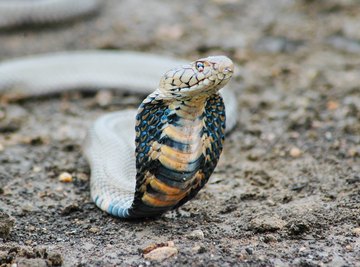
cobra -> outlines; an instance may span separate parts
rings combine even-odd
[[[224,101],[219,91],[232,77],[234,66],[231,60],[223,55],[201,59],[167,71],[161,78],[158,87],[141,104],[138,110],[129,110],[106,114],[95,121],[88,134],[84,144],[84,152],[91,167],[91,197],[99,208],[117,217],[126,218],[153,217],[180,206],[192,199],[206,183],[217,165],[223,146],[226,118]],[[171,65],[179,64],[177,60],[151,55],[129,52],[108,52],[89,51],[40,56],[0,63],[0,92],[10,91],[17,89],[17,94],[34,95],[88,86],[97,87],[103,85],[120,88],[135,88],[142,92],[159,77],[157,73]],[[232,91],[226,90],[223,94],[228,105],[226,113],[235,113],[236,101]],[[236,122],[233,115],[227,123],[230,130]],[[67,72],[63,65],[72,66],[77,72],[71,70]],[[141,71],[140,66],[145,70]]]

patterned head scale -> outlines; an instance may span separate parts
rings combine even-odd
[[[227,56],[212,56],[211,57],[203,58],[186,65],[170,70],[164,74],[160,81],[159,89],[163,95],[173,97],[189,97],[202,94],[211,94],[215,93],[227,83],[232,76],[234,69],[234,64]]]

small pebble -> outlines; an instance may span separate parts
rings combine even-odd
[[[0,210],[0,238],[7,238],[12,230],[15,224],[15,219],[13,218],[9,215],[5,213]],[[1,256],[0,258],[1,260]]]
[[[167,242],[154,244],[150,244],[150,245],[143,249],[141,249],[142,253],[145,254],[146,254],[157,248],[162,247],[174,247],[175,245],[173,241],[167,241]]]
[[[37,229],[33,226],[29,226],[28,229],[28,231],[33,232]]]
[[[204,238],[204,234],[202,230],[198,229],[193,231],[187,236],[189,239],[199,240],[203,240]]]
[[[63,186],[59,186],[55,188],[55,191],[59,192],[63,192],[64,191],[64,187]]]
[[[199,254],[204,253],[206,252],[206,248],[203,246],[199,245],[195,245],[192,249],[193,252]]]
[[[79,204],[74,203],[72,204],[71,204],[65,207],[61,212],[62,215],[66,216],[74,212],[76,212],[81,210],[79,206],[77,205]]]
[[[254,254],[253,253],[253,249],[249,247],[245,248],[245,251],[250,255]]]
[[[0,143],[0,152],[4,151],[5,149],[4,145]]]
[[[325,139],[329,141],[331,141],[333,138],[333,136],[331,132],[326,132],[325,135]]]
[[[59,178],[59,181],[65,183],[69,183],[73,181],[73,178],[71,174],[67,172],[64,172],[60,174],[58,178]]]
[[[264,242],[267,243],[273,242],[277,242],[277,240],[275,236],[273,235],[267,234],[269,235],[265,235],[264,238]]]
[[[95,97],[96,101],[97,104],[102,107],[105,107],[110,105],[113,98],[113,96],[112,92],[108,91],[99,91],[96,95]]]
[[[254,230],[253,231],[262,233],[263,232],[274,232],[278,230],[280,230],[284,227],[286,223],[280,218],[275,215],[271,215],[267,214],[265,215],[260,215],[252,219],[249,226],[250,230]]]
[[[92,227],[88,230],[92,233],[96,233],[100,232],[100,229],[97,227]]]
[[[291,157],[296,158],[300,156],[301,156],[302,152],[299,148],[295,147],[294,147],[290,149],[290,153],[289,151]]]
[[[258,160],[266,154],[266,151],[262,149],[253,149],[250,153],[249,155],[248,153],[247,159],[248,159],[252,161],[256,161]]]
[[[351,157],[353,157],[360,156],[360,149],[352,148],[351,147],[348,151],[348,155]]]
[[[63,259],[61,255],[57,253],[51,253],[51,251],[48,255],[48,258],[49,260],[52,264],[52,266],[61,266],[63,263]]]
[[[37,173],[41,171],[41,167],[39,166],[34,166],[33,168],[33,172]]]
[[[335,110],[339,107],[339,103],[335,101],[328,101],[327,104],[327,109],[330,110]]]
[[[158,261],[162,261],[168,258],[177,254],[178,252],[177,248],[173,247],[166,246],[164,247],[160,247],[155,249],[144,255],[144,258],[149,260]]]
[[[352,233],[357,236],[360,236],[360,227],[359,227],[352,229]]]
[[[76,175],[77,179],[79,179],[81,181],[88,181],[89,180],[89,176],[87,174],[83,173],[79,173]]]
[[[32,212],[34,210],[34,206],[32,204],[28,203],[24,204],[22,207],[22,211],[25,212]]]
[[[44,198],[44,197],[48,196],[48,192],[46,191],[41,191],[43,192],[39,192],[38,195],[40,198]]]

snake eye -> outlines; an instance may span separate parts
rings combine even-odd
[[[204,64],[201,62],[196,62],[196,67],[199,72],[202,72],[204,69]]]

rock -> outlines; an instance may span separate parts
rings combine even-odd
[[[357,236],[360,236],[360,227],[359,227],[352,229],[352,233]]]
[[[0,238],[7,238],[9,235],[14,226],[16,220],[9,215],[1,211],[0,212]]]
[[[257,161],[261,158],[266,154],[266,151],[263,149],[254,149],[250,152],[251,153],[247,155],[247,159],[251,160],[252,161]]]
[[[112,101],[113,97],[113,95],[111,91],[107,91],[107,90],[105,91],[100,91],[96,94],[95,99],[97,104],[101,107],[105,107],[110,105]]]
[[[255,218],[250,221],[250,229],[255,231],[256,232],[273,232],[279,230],[280,230],[287,224],[283,220],[279,218],[275,215],[266,214],[266,215],[259,216]]]
[[[41,171],[41,167],[39,166],[34,166],[32,170],[34,173],[39,173]]]
[[[326,105],[328,110],[332,111],[338,109],[339,105],[339,102],[332,100],[331,100],[327,102]]]
[[[347,154],[351,157],[355,157],[360,156],[360,146],[356,147],[353,147],[349,148]]]
[[[64,172],[60,174],[58,178],[60,182],[67,183],[69,183],[73,181],[73,178],[71,174],[67,172]]]
[[[80,181],[84,182],[89,181],[89,175],[88,175],[84,173],[77,173],[76,178]]]
[[[173,247],[165,246],[164,247],[160,247],[155,249],[144,255],[144,258],[149,260],[158,261],[162,261],[168,258],[177,254],[178,252],[177,248]]]
[[[295,147],[294,147],[292,148],[291,148],[289,152],[290,156],[294,158],[299,158],[297,157],[301,156],[302,152],[299,148]]]
[[[52,266],[61,266],[63,262],[63,259],[61,255],[57,253],[49,253],[47,259],[51,262]]]
[[[93,233],[97,233],[101,231],[100,230],[98,227],[91,227],[89,230],[89,232]]]
[[[25,213],[34,211],[34,206],[30,203],[25,203],[22,208],[22,211],[25,212]]]
[[[304,188],[309,185],[308,184],[307,182],[296,182],[298,183],[293,183],[290,188],[293,191],[295,191],[299,192]]]
[[[186,236],[190,239],[197,240],[203,240],[204,238],[204,234],[202,230],[198,229],[191,232],[191,233]]]
[[[253,249],[251,247],[247,247],[246,249],[245,247],[245,251],[250,255],[254,254],[253,253]]]
[[[263,239],[264,242],[266,243],[277,242],[277,240],[275,236],[270,234],[266,235],[265,235]]]
[[[314,120],[314,115],[308,112],[307,111],[305,108],[301,107],[302,108],[299,108],[294,112],[289,115],[288,119],[289,123],[288,128],[289,130],[308,129],[310,129]]]
[[[295,220],[288,222],[286,225],[286,227],[288,231],[289,235],[300,235],[308,231],[310,228],[309,224],[305,221],[299,220]]]
[[[5,259],[5,263],[12,263],[14,267],[17,266],[35,267],[40,266],[60,266],[63,264],[63,260],[62,256],[58,253],[53,252],[49,252],[44,248],[32,248],[34,249],[15,247],[13,247],[8,250],[8,253],[2,255],[0,254],[0,266],[3,262],[1,260]]]
[[[206,252],[206,248],[203,246],[199,245],[195,245],[193,248],[192,246],[192,250],[194,253],[201,254]]]
[[[157,248],[162,247],[168,246],[169,247],[173,247],[175,246],[173,241],[169,241],[167,242],[155,244],[151,244],[145,248],[140,251],[144,254],[146,254]]]
[[[61,211],[61,215],[65,216],[77,211],[80,211],[81,209],[78,204],[74,203],[75,204],[71,204],[67,206]]]
[[[156,244],[152,244],[141,250],[143,254],[145,259],[156,261],[162,261],[178,253],[178,251],[176,247],[175,246],[173,241],[169,241],[167,242]]]

